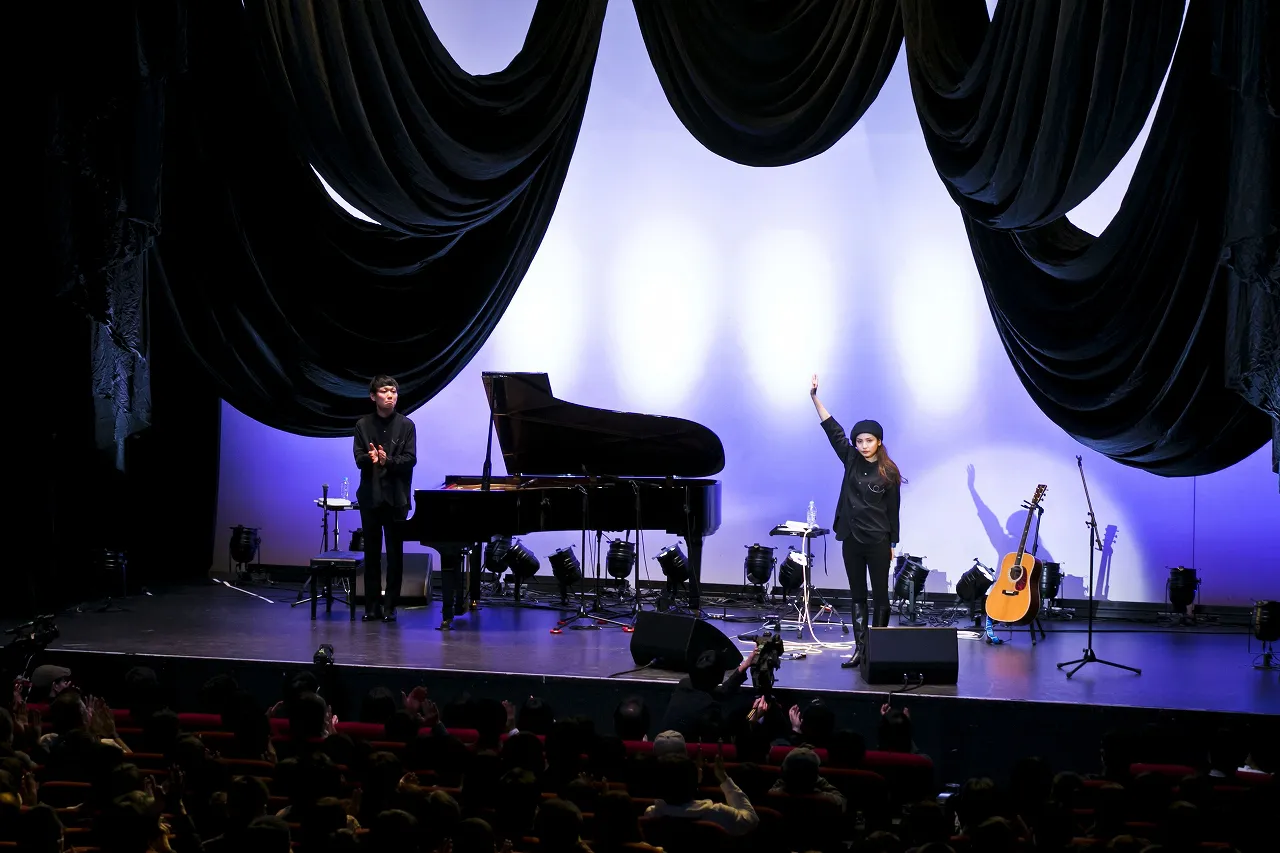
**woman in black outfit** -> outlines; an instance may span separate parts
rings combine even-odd
[[[844,466],[844,475],[832,529],[842,545],[843,557],[855,611],[853,617],[857,647],[853,657],[841,665],[847,668],[859,665],[862,659],[869,611],[867,605],[867,581],[869,576],[874,612],[872,626],[887,627],[889,618],[888,574],[899,540],[900,486],[906,482],[884,448],[881,424],[871,420],[860,420],[852,429],[853,443],[817,397],[818,377],[814,374],[811,384],[811,398],[833,448]]]

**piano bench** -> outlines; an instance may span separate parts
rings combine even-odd
[[[317,602],[322,598],[325,602],[325,612],[330,614],[335,600],[348,606],[350,621],[355,621],[356,615],[354,600],[355,580],[359,571],[363,568],[363,554],[358,552],[338,551],[329,551],[313,556],[310,561],[310,598],[311,620],[317,620]],[[339,581],[341,591],[345,592],[345,596],[334,596],[334,581]]]

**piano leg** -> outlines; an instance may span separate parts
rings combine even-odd
[[[456,614],[456,602],[461,591],[466,559],[465,547],[438,548],[440,555],[441,595],[442,607],[442,623],[450,623]]]
[[[689,595],[690,607],[695,613],[700,611],[700,588],[701,568],[704,538],[702,534],[689,534],[685,537],[689,552],[688,557],[689,579]]]

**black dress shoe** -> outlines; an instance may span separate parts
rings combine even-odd
[[[437,630],[442,631],[451,631],[453,626],[452,625],[452,620],[448,619],[444,619],[438,627]]]
[[[382,618],[383,623],[393,623],[397,621],[396,607],[391,607]]]
[[[379,609],[374,611],[366,611],[362,617],[362,621],[368,622],[369,621],[379,621],[384,618],[382,613]]]

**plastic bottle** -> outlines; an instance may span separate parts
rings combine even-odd
[[[816,526],[816,510],[814,500],[809,502],[806,519],[807,523],[810,527]]]
[[[345,477],[342,482],[341,498],[344,500],[349,500],[349,478]]]

